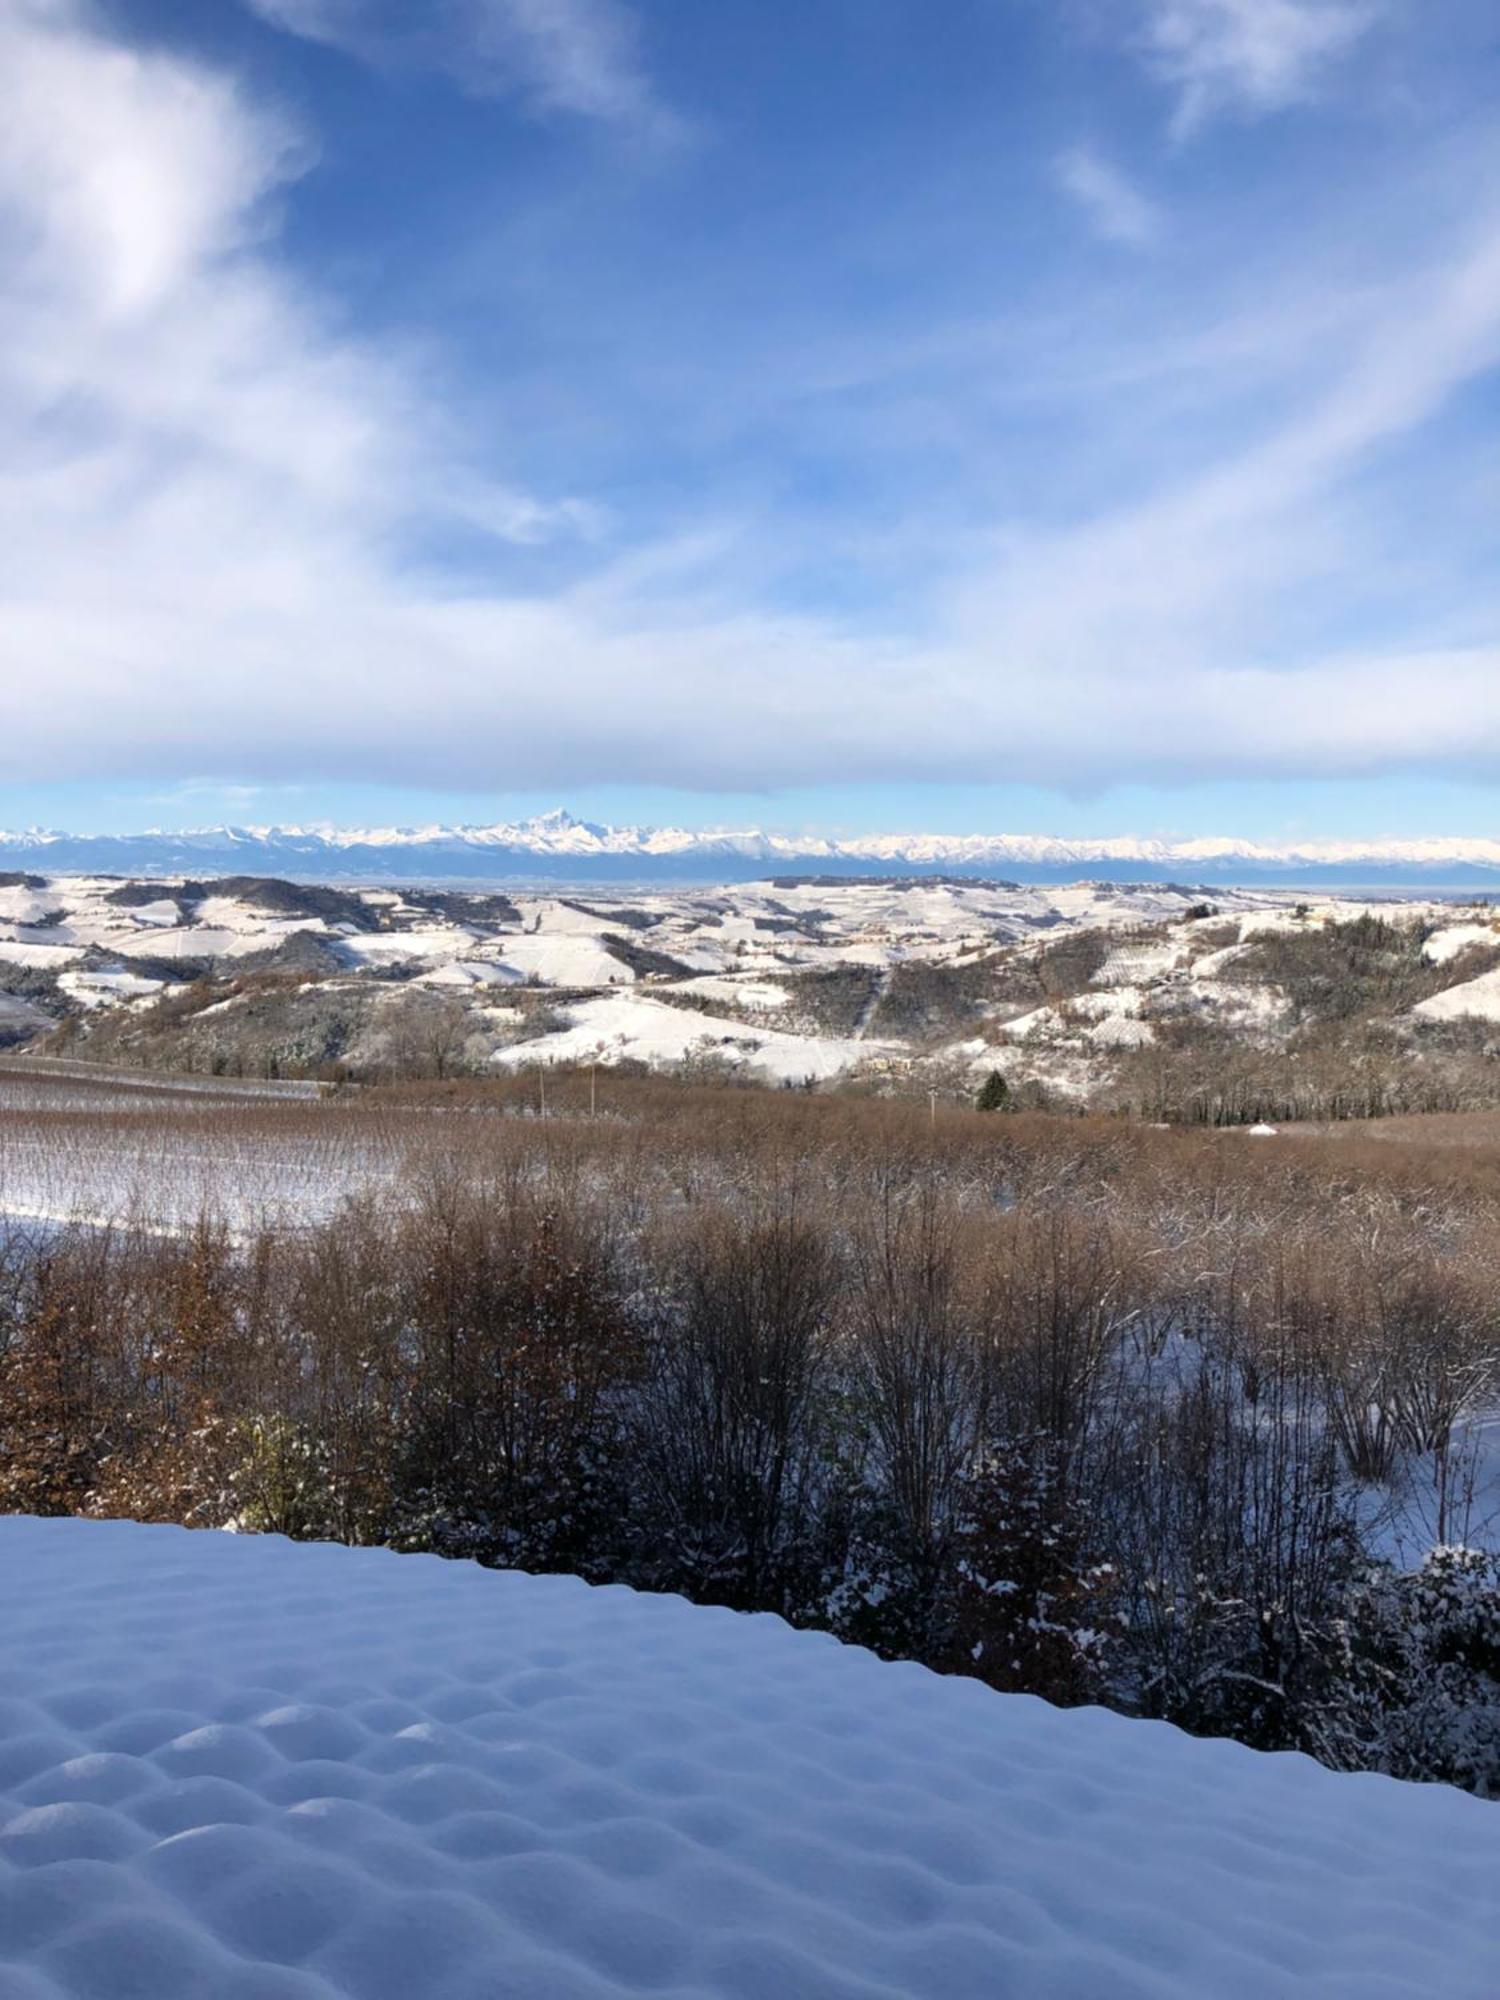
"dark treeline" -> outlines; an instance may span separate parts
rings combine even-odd
[[[1412,1152],[1140,1132],[1106,1123],[959,1116],[936,1123],[857,1104],[653,1086],[616,1119],[539,1121],[418,1096],[406,1111],[454,1121],[451,1158],[427,1157],[405,1186],[302,1231],[64,1231],[0,1246],[0,1509],[113,1515],[431,1550],[771,1611],[881,1651],[1063,1702],[1098,1701],[1266,1747],[1300,1747],[1329,1762],[1500,1790],[1500,1575],[1476,1510],[1481,1416],[1500,1399],[1500,1200],[1485,1169],[1460,1163],[1440,1188]],[[1436,1551],[1409,1573],[1380,1558],[1397,1519]]]
[[[1257,1042],[1190,1016],[1157,1020],[1155,1047],[1124,1052],[1097,1096],[1099,1109],[1183,1125],[1230,1127],[1259,1123],[1346,1122],[1484,1111],[1500,1106],[1500,1047],[1491,1021],[1471,1020],[1425,1024],[1415,1037],[1407,1026],[1380,1021],[1349,1027],[1318,1024],[1300,1029],[1281,1042]]]

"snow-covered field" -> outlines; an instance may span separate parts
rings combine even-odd
[[[339,1106],[318,1103],[318,1086],[302,1083],[246,1083],[205,1078],[119,1073],[78,1065],[0,1059],[0,1222],[98,1225],[134,1224],[163,1232],[187,1229],[207,1215],[236,1233],[274,1224],[305,1225],[323,1219],[351,1194],[386,1192],[400,1179],[408,1158],[401,1127],[345,1118]]]
[[[1500,972],[1490,971],[1445,990],[1418,1004],[1415,1011],[1427,1019],[1438,1020],[1453,1020],[1465,1017],[1493,1020],[1500,1019]]]
[[[500,1066],[517,1067],[538,1062],[613,1062],[630,1057],[658,1067],[682,1064],[693,1059],[716,1058],[753,1068],[766,1077],[785,1082],[820,1081],[839,1075],[891,1045],[850,1037],[786,1034],[764,1026],[673,1007],[632,992],[586,1000],[570,1008],[569,1026],[543,1039],[500,1050],[494,1059]]]
[[[1293,2000],[1494,2000],[1500,1814],[1463,1793],[1330,1773],[1297,1756],[1269,1757],[1094,1710],[1068,1712],[874,1657],[764,1618],[439,1560],[121,1523],[0,1519],[0,1993],[8,2000],[590,2000],[647,1993],[697,2000]]]

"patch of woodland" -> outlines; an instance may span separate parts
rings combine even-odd
[[[1438,926],[1427,918],[1388,918],[1367,914],[1348,922],[1330,922],[1274,932],[1254,940],[1234,967],[1236,981],[1272,985],[1285,994],[1298,1020],[1344,1021],[1376,1012],[1388,1015],[1407,1012],[1421,1002],[1500,965],[1500,934],[1493,945],[1478,944],[1447,961],[1433,962],[1424,955],[1424,947]]]
[[[602,933],[599,940],[605,952],[640,978],[683,978],[691,975],[691,968],[678,958],[642,944],[636,939],[617,933]]]

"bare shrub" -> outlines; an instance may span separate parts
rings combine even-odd
[[[592,1459],[612,1389],[636,1367],[637,1337],[614,1278],[606,1246],[577,1213],[561,1211],[543,1198],[501,1204],[487,1190],[469,1190],[451,1181],[432,1183],[404,1223],[400,1248],[405,1323],[411,1347],[402,1505],[412,1517],[403,1533],[447,1550],[548,1567],[583,1561],[592,1506],[605,1504],[592,1479]]]
[[[654,1309],[649,1385],[631,1435],[645,1518],[657,1531],[640,1555],[645,1569],[690,1582],[694,1594],[748,1608],[770,1605],[791,1613],[809,1588],[805,1567],[817,1543],[814,1516],[824,1464],[832,1316],[840,1289],[840,1266],[824,1232],[801,1217],[793,1190],[780,1187],[747,1216],[722,1207],[700,1216],[674,1252],[667,1292]]]

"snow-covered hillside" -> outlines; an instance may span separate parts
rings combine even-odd
[[[24,2000],[597,2000],[639,1994],[744,2000],[1304,2000],[1494,2000],[1500,1820],[1494,1807],[1450,1790],[1332,1774],[1297,1756],[1269,1757],[1094,1710],[1068,1712],[875,1658],[766,1618],[420,1557],[115,1523],[0,1519],[0,1995]]]
[[[925,1082],[961,1090],[991,1069],[1073,1099],[1096,1094],[1131,1056],[1194,1032],[1230,1036],[1240,1048],[1285,1043],[1348,975],[1340,954],[1393,949],[1406,966],[1401,978],[1372,977],[1361,1001],[1401,1036],[1500,1015],[1500,933],[1481,905],[1298,898],[1265,889],[1203,894],[1162,885],[1021,886],[973,881],[782,879],[709,888],[561,895],[316,887],[257,877],[145,881],[96,876],[29,877],[0,887],[0,1044],[28,1041],[70,1016],[84,1038],[68,1051],[107,1061],[266,1076],[417,1073],[438,1039],[454,1069],[633,1061],[656,1067],[711,1064],[794,1084],[920,1068]]]
[[[0,864],[49,871],[102,871],[147,874],[253,871],[313,880],[676,881],[719,882],[796,869],[854,876],[892,872],[936,872],[1060,883],[1084,874],[1111,880],[1281,885],[1500,886],[1500,841],[1489,837],[1322,841],[1280,845],[1226,837],[1171,840],[1130,836],[1078,840],[1031,834],[874,834],[840,839],[748,829],[700,830],[603,825],[557,810],[520,822],[482,826],[342,829],[325,826],[222,827],[118,836],[82,836],[52,831],[0,832]]]
[[[1449,915],[1439,904],[1369,905],[1337,900],[1234,914],[1228,902],[1216,904],[1213,916],[1170,923],[1139,939],[1124,938],[1091,973],[1086,987],[998,1022],[999,1052],[986,1047],[983,1060],[1002,1059],[1019,1074],[1047,1074],[1055,1084],[1084,1093],[1099,1072],[1101,1051],[1153,1047],[1161,1037],[1194,1022],[1229,1033],[1243,1046],[1282,1040],[1296,1024],[1296,1010],[1285,986],[1269,976],[1257,947],[1276,940],[1315,945],[1330,925],[1347,925],[1365,916],[1431,926],[1419,956],[1434,969],[1454,968],[1452,984],[1409,1007],[1409,1018],[1429,1022],[1500,1018],[1500,973],[1490,969],[1500,957],[1500,926]],[[1394,1026],[1406,1019],[1397,1000],[1387,1010]]]
[[[385,889],[319,889],[263,878],[147,882],[103,876],[51,876],[0,888],[0,961],[67,972],[98,954],[191,966],[208,961],[262,960],[297,937],[325,940],[331,968],[383,961],[422,962],[430,968],[493,967],[497,983],[537,982],[566,988],[630,984],[638,974],[619,947],[634,942],[675,960],[679,974],[750,973],[842,963],[884,964],[901,957],[951,958],[1044,932],[1167,921],[1184,913],[1196,900],[1187,889],[1085,883],[1048,888],[972,883],[798,881],[613,897],[440,895]],[[1222,908],[1259,914],[1283,909],[1286,899],[1262,892],[1223,898]]]
[[[887,1034],[877,1016],[883,982],[900,966],[958,967],[1028,940],[1173,921],[1195,906],[1188,890],[1087,884],[1047,889],[960,882],[782,882],[612,897],[437,894],[415,890],[314,888],[254,877],[142,882],[99,876],[34,877],[0,888],[0,995],[12,988],[11,1040],[46,1024],[24,987],[53,979],[59,1007],[78,1015],[141,1012],[208,973],[219,985],[200,987],[201,1023],[227,1042],[259,1000],[253,974],[285,974],[346,996],[362,985],[371,1014],[389,1016],[408,990],[426,990],[468,1008],[485,1059],[500,1063],[637,1059],[659,1065],[703,1057],[785,1080],[824,1079],[891,1055],[912,1039],[908,1026]],[[841,1026],[808,988],[794,1002],[786,981],[833,972],[867,978]],[[554,990],[561,1012],[538,1025],[517,988]],[[1275,915],[1285,900],[1265,892],[1229,895],[1228,909]],[[369,979],[385,982],[372,999]]]

